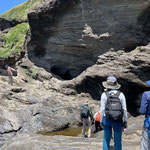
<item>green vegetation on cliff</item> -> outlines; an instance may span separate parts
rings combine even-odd
[[[24,44],[26,33],[29,27],[30,26],[26,23],[21,23],[23,24],[19,24],[17,25],[13,28],[6,34],[3,36],[2,41],[3,41],[5,46],[4,47],[0,47],[0,57],[6,58],[11,54],[13,53],[18,54],[24,49],[24,45],[23,47]]]
[[[19,20],[17,21],[27,20],[27,13],[30,8],[37,4],[40,0],[29,0],[11,9],[4,13],[5,14],[0,15],[1,18],[4,18],[10,20]]]

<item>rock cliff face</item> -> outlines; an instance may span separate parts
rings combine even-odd
[[[120,1],[118,0],[111,0],[107,1],[101,0],[53,0],[48,0],[44,2],[39,6],[33,9],[28,13],[28,20],[30,25],[31,31],[31,39],[27,47],[30,60],[34,62],[38,65],[45,68],[47,71],[51,71],[64,79],[71,79],[79,75],[83,71],[90,66],[95,64],[99,56],[105,53],[111,49],[114,49],[115,51],[122,50],[126,52],[132,51],[137,46],[142,45],[146,45],[148,41],[148,35],[149,21],[148,20],[150,12],[149,13],[150,1],[148,0],[133,0],[132,2],[127,0]]]
[[[124,93],[126,97],[128,106],[128,111],[131,112],[138,113],[138,109],[140,105],[141,98],[141,94],[146,90],[150,90],[147,86],[145,81],[148,81],[150,76],[149,72],[150,68],[150,64],[149,59],[150,55],[149,50],[150,52],[150,45],[146,46],[144,46],[134,50],[129,53],[123,53],[119,51],[117,53],[112,51],[105,54],[99,57],[97,64],[89,68],[85,71],[78,77],[71,81],[77,91],[80,93],[89,93],[93,99],[95,99],[99,100],[102,92],[103,92],[103,88],[101,84],[106,78],[108,76],[113,75],[117,77],[118,78],[118,82],[122,85],[121,89]]]
[[[17,75],[15,78],[15,86],[7,85],[6,71],[0,68],[0,113],[0,146],[13,137],[21,133],[27,133],[31,132],[35,133],[43,130],[52,131],[61,129],[79,124],[79,109],[84,100],[89,100],[93,112],[99,111],[99,101],[103,88],[101,84],[109,75],[113,75],[117,77],[119,82],[122,86],[121,90],[124,92],[127,99],[128,112],[132,115],[137,115],[140,103],[141,94],[148,88],[144,82],[150,78],[150,43],[150,1],[148,0],[106,0],[41,0],[40,4],[29,11],[28,16],[28,22],[30,26],[30,30],[27,34],[25,46],[26,48],[26,53],[28,57],[23,59],[16,64],[17,70]],[[23,145],[18,139],[14,139],[20,142],[19,149],[30,149],[28,146],[35,144],[35,141],[25,141],[28,145]],[[6,22],[6,26],[1,23],[1,31],[12,25]],[[124,149],[135,149],[136,141]],[[13,140],[9,145],[5,145],[3,149],[12,149]],[[31,137],[49,140],[49,138],[31,135]],[[142,127],[142,123],[136,117],[134,121]],[[52,146],[55,148],[55,145],[48,144],[48,148]],[[127,142],[132,139],[127,136]],[[69,148],[64,141],[64,147]],[[135,135],[135,130],[130,136]],[[140,143],[139,136],[137,142]],[[17,144],[13,146],[17,149]],[[132,127],[133,122],[129,123]],[[39,148],[38,144],[34,147]],[[43,141],[40,142],[44,146]],[[80,147],[83,144],[79,143]],[[73,143],[73,148],[76,148]],[[140,149],[138,144],[137,149]],[[1,33],[4,34],[5,30]]]
[[[70,81],[64,83],[57,90],[65,94],[78,93],[89,93],[93,99],[99,100],[103,87],[99,84],[109,75],[115,75],[119,80],[122,85],[122,89],[127,97],[127,102],[129,105],[129,110],[132,106],[136,106],[134,111],[137,112],[140,104],[141,93],[146,89],[144,82],[149,79],[149,72],[148,74],[149,66],[149,46],[145,47],[141,45],[147,45],[150,40],[150,10],[149,12],[150,4],[150,0],[145,1],[141,0],[135,1],[115,1],[117,0],[109,1],[99,1],[95,0],[91,1],[84,0],[76,1],[75,0],[69,1],[57,0],[55,1],[48,1],[44,2],[39,6],[31,10],[28,14],[28,18],[31,30],[31,36],[28,40],[27,47],[29,59],[37,65],[43,67],[48,71],[56,75],[60,79],[68,80],[78,76],[78,77]],[[71,93],[66,90],[62,90],[63,87],[67,88],[71,87]],[[138,86],[137,90],[133,89]],[[86,70],[89,66],[90,68]],[[79,75],[82,71],[83,73]]]

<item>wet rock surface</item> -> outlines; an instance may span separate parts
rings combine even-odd
[[[59,149],[64,150],[95,150],[102,149],[102,139],[90,138],[75,137],[63,136],[47,136],[39,135],[25,134],[16,137],[10,141],[5,145],[2,148],[1,146],[1,150],[30,150],[28,149],[33,150],[55,150]],[[127,139],[123,139],[122,145],[123,143],[123,149],[126,150],[133,149],[134,147],[134,150],[140,150],[140,139],[138,136],[134,135],[132,135],[132,140]],[[113,141],[111,141],[111,143],[110,150],[114,150]]]
[[[1,150],[8,150],[12,149],[17,150],[17,149],[28,150],[28,149],[33,150],[37,149],[38,150],[46,150],[50,149],[55,150],[59,149],[64,150],[75,150],[79,149],[84,150],[88,150],[92,149],[95,150],[101,148],[102,148],[102,146],[100,142],[100,140],[96,139],[86,139],[78,137],[79,138],[71,137],[59,136],[55,136],[49,137],[51,136],[33,135],[23,135],[25,136],[21,136],[17,138],[16,138],[6,145],[1,148]]]

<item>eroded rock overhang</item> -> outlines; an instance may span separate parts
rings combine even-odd
[[[128,52],[133,50],[136,46],[143,45],[147,44],[146,27],[148,27],[149,7],[149,1],[141,0],[133,0],[131,1],[127,0],[121,1],[111,0],[107,1],[101,0],[47,0],[46,2],[42,1],[40,5],[32,9],[28,14],[28,20],[30,25],[31,37],[27,45],[27,47],[29,58],[32,61],[37,65],[42,67],[66,80],[76,77],[83,71],[87,68],[95,64],[98,58],[98,56],[103,54],[112,49],[116,51],[121,50]]]

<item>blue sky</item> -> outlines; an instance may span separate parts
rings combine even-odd
[[[0,14],[1,14],[14,7],[28,0],[0,0]]]

